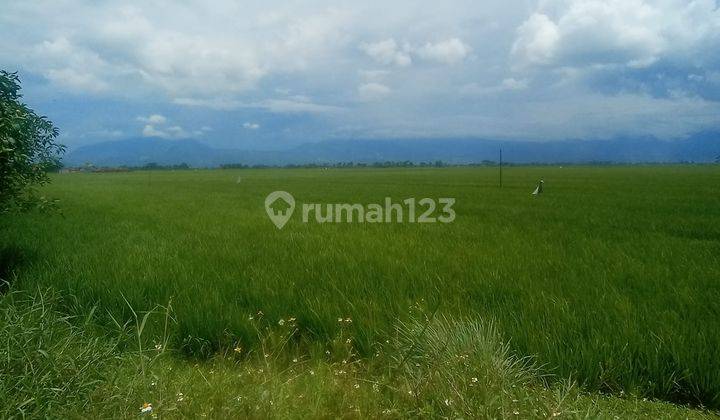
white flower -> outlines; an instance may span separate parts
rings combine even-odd
[[[142,407],[140,409],[141,414],[151,413],[153,409],[151,403],[144,403]]]

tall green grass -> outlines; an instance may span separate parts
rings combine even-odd
[[[61,200],[62,217],[32,215],[3,220],[2,247],[22,256],[10,271],[17,288],[53,287],[77,299],[64,310],[71,314],[97,305],[101,324],[112,326],[114,320],[133,318],[129,307],[150,308],[172,302],[175,318],[169,344],[192,356],[211,355],[223,348],[257,349],[258,311],[265,326],[296,317],[298,330],[292,341],[307,348],[332,342],[344,330],[362,357],[374,354],[374,344],[391,335],[398,320],[407,321],[418,306],[453,319],[492,319],[514,354],[533,357],[550,382],[574,378],[586,389],[628,393],[720,407],[720,208],[720,168],[683,166],[649,167],[508,168],[504,174],[504,188],[497,188],[497,171],[490,168],[196,171],[110,174],[74,174],[55,176],[46,193]],[[263,198],[273,190],[289,190],[300,203],[380,203],[387,195],[398,201],[410,197],[456,197],[457,220],[451,224],[301,224],[298,215],[281,231],[266,218]],[[529,195],[540,176],[546,179],[546,193],[537,199]],[[148,322],[147,330],[159,335],[164,327],[160,319]]]
[[[570,380],[549,388],[530,359],[516,357],[491,323],[479,319],[467,320],[421,315],[398,325],[385,341],[374,344],[374,354],[360,358],[351,343],[341,333],[325,351],[312,355],[291,340],[298,331],[295,320],[270,327],[257,325],[257,348],[246,352],[231,348],[197,364],[179,357],[173,348],[160,345],[146,349],[135,339],[161,340],[163,336],[148,336],[142,321],[159,317],[163,323],[172,308],[159,311],[131,310],[143,317],[130,317],[128,324],[108,329],[97,324],[97,311],[91,310],[81,316],[68,317],[63,307],[65,299],[49,288],[30,293],[15,291],[0,297],[0,342],[7,345],[0,346],[0,417],[5,418],[130,418],[138,416],[157,418],[327,418],[331,417],[354,418],[460,417],[483,418],[585,418],[635,417],[662,418],[710,418],[714,413],[634,398],[611,398],[583,393]]]

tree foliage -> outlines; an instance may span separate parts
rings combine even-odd
[[[0,213],[16,209],[26,209],[31,206],[48,204],[48,200],[37,196],[34,188],[49,181],[47,171],[60,165],[60,157],[65,147],[56,143],[59,131],[47,117],[38,115],[21,101],[20,82],[17,73],[9,73],[0,69]]]

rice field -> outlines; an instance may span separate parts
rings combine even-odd
[[[505,167],[501,189],[496,168],[283,169],[170,171],[58,174],[42,192],[59,200],[61,215],[31,214],[7,216],[0,221],[1,277],[9,279],[13,290],[51,290],[59,296],[59,313],[92,317],[95,330],[143,330],[136,340],[121,340],[118,351],[151,349],[157,345],[175,349],[171,364],[190,359],[203,363],[225,353],[249,357],[267,352],[261,333],[294,326],[273,357],[291,364],[292,358],[340,363],[350,356],[334,356],[340,347],[351,346],[351,356],[366,364],[378,354],[378,343],[398,342],[398,326],[420,323],[413,331],[445,331],[454,321],[492,326],[492,341],[501,351],[532,364],[532,373],[548,390],[570,381],[583,393],[649,398],[716,409],[720,406],[720,166],[552,167]],[[453,197],[456,217],[452,223],[332,223],[302,222],[299,208],[282,230],[265,215],[264,198],[276,189],[290,192],[299,203],[383,203],[387,196],[394,200]],[[545,193],[537,198],[530,194],[539,178],[545,179]],[[401,366],[417,346],[398,351]],[[490,417],[510,416],[513,410],[485,412]],[[471,339],[465,350],[475,351]]]

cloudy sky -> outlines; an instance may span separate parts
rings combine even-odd
[[[63,132],[62,141],[70,147],[122,138],[194,138],[219,147],[275,149],[315,140],[357,138],[473,137],[532,140],[652,135],[675,139],[697,131],[720,128],[720,11],[717,0],[589,0],[303,1],[76,1],[4,1],[0,13],[0,67],[21,74],[26,102],[54,120]]]

